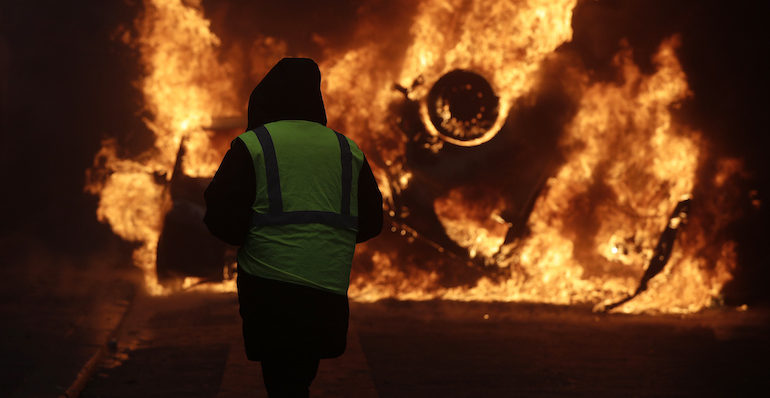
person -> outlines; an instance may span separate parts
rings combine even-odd
[[[283,58],[269,71],[252,92],[249,100],[247,131],[234,140],[204,195],[207,207],[204,221],[212,234],[230,244],[239,246],[237,286],[247,359],[261,362],[264,383],[270,397],[307,397],[321,358],[335,358],[345,351],[349,314],[347,291],[355,244],[377,236],[382,228],[382,197],[367,160],[355,142],[326,126],[327,119],[320,88],[321,76],[317,64],[308,58]]]

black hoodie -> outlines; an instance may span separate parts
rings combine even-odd
[[[269,71],[252,92],[249,100],[247,131],[268,123],[281,120],[307,120],[326,125],[327,120],[320,88],[321,78],[319,68],[313,60],[305,58],[283,58]],[[213,235],[232,245],[240,245],[244,242],[249,226],[252,205],[255,199],[257,182],[251,157],[243,141],[234,139],[212,181],[206,190],[204,196],[207,207],[204,221]],[[356,242],[362,242],[377,235],[382,228],[382,198],[368,163],[365,159],[358,180],[359,231]]]
[[[327,120],[320,87],[321,79],[319,68],[313,60],[306,58],[283,58],[265,76],[251,93],[248,106],[248,121],[247,130],[251,130],[268,123],[281,120],[307,120],[326,125]]]

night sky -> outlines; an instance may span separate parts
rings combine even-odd
[[[95,213],[97,198],[83,192],[85,172],[104,138],[115,137],[128,156],[151,146],[153,137],[140,120],[143,111],[141,94],[133,84],[142,75],[136,52],[117,39],[118,26],[129,27],[143,6],[139,1],[109,2],[93,0],[75,2],[10,0],[0,4],[0,157],[4,185],[1,205],[3,216],[0,238],[3,265],[24,265],[30,250],[44,250],[56,256],[78,258],[110,245],[118,248],[116,254],[129,260],[130,245],[121,243],[105,225],[97,223]],[[759,213],[740,221],[731,229],[740,244],[741,264],[732,295],[747,301],[767,299],[768,257],[765,251],[768,197],[768,105],[765,80],[768,66],[765,13],[760,12],[759,1],[581,1],[573,14],[574,41],[564,45],[579,52],[584,68],[592,70],[594,80],[611,80],[617,77],[610,61],[618,51],[621,39],[626,39],[634,50],[635,62],[648,72],[653,70],[650,59],[663,39],[680,32],[683,44],[677,51],[694,94],[675,115],[692,127],[705,133],[717,154],[745,159],[749,187],[757,190],[763,205]],[[409,37],[399,26],[408,27],[413,8],[408,1],[374,1],[291,2],[289,7],[274,1],[261,5],[250,2],[203,2],[206,15],[211,17],[213,28],[227,46],[228,38],[259,33],[284,38],[292,51],[319,57],[322,49],[309,39],[318,32],[342,49],[363,15],[376,18],[374,25],[392,22],[385,35],[400,44]],[[246,96],[252,87],[242,87]]]

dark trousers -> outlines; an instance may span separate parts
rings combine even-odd
[[[275,358],[273,359],[263,359],[261,362],[264,382],[269,398],[305,398],[309,397],[309,387],[316,375],[320,360],[317,358]]]
[[[300,285],[258,277],[239,270],[237,282],[241,316],[243,320],[243,332],[246,351],[249,360],[258,361],[268,358],[332,358],[341,355],[345,349],[349,315],[348,298],[344,295],[340,295]]]

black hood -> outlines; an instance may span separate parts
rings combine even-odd
[[[283,58],[270,70],[251,93],[248,106],[248,122],[247,131],[267,123],[282,120],[305,120],[317,122],[326,126],[327,119],[320,88],[321,77],[319,67],[312,59],[304,58]]]

